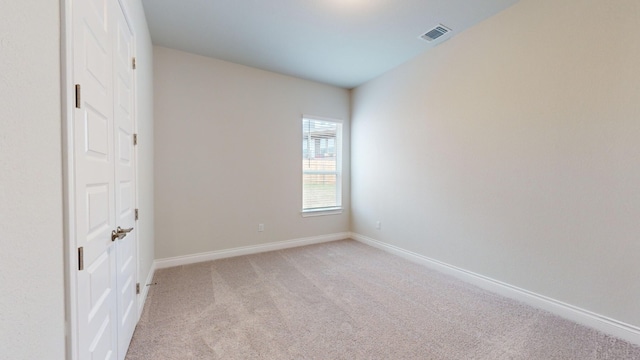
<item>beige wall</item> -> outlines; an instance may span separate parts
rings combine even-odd
[[[155,151],[156,259],[348,231],[349,227],[349,175],[349,162],[345,161],[344,214],[307,218],[301,218],[301,115],[306,114],[345,120],[345,149],[349,149],[349,94],[346,90],[161,47],[154,47],[155,83]],[[257,232],[259,222],[265,224],[265,232]],[[350,157],[347,150],[345,160]]]
[[[637,34],[640,4],[637,0],[597,1],[523,0],[505,11],[402,66],[355,90],[353,100],[352,135],[352,231],[639,327],[638,301],[640,297],[640,98],[640,44]],[[375,230],[375,221],[382,221],[382,230]]]
[[[60,73],[60,10],[58,1],[41,2],[0,0],[0,269],[0,359],[63,359],[65,354],[62,187]]]

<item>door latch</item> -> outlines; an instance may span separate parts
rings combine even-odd
[[[121,239],[120,240],[127,236],[127,234],[133,230],[134,228],[132,227],[127,229],[123,229],[119,226],[118,225],[117,230],[113,230],[111,234],[111,240],[114,241],[117,239]]]

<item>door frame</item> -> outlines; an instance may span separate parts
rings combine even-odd
[[[63,230],[65,318],[65,351],[67,360],[79,360],[78,356],[77,313],[78,309],[77,294],[77,279],[78,259],[75,229],[76,223],[75,195],[74,140],[73,115],[74,117],[75,86],[73,76],[73,17],[73,1],[87,1],[85,0],[59,0],[60,16],[60,70],[61,74],[60,83],[61,107],[62,160],[63,196]],[[116,2],[121,9],[133,35],[133,56],[135,56],[137,35],[124,0],[111,0]],[[139,202],[138,190],[139,186],[138,148],[134,146],[133,155],[135,166],[134,177],[135,207],[138,208]],[[137,110],[137,78],[135,70],[132,77],[133,96],[134,132],[138,133]],[[135,244],[136,250],[136,257],[135,272],[136,282],[139,282],[139,263],[140,263],[138,226],[135,226],[136,236]],[[136,297],[136,319],[140,318],[139,308],[140,296]]]

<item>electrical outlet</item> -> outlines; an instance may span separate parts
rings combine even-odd
[[[376,221],[376,229],[380,230],[381,228],[381,223],[380,221]]]
[[[264,224],[258,224],[258,232],[263,232],[264,230]]]

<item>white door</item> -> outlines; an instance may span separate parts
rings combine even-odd
[[[118,337],[119,359],[124,359],[137,322],[136,289],[137,257],[136,252],[135,207],[136,202],[134,136],[135,129],[134,118],[134,88],[132,63],[133,55],[133,35],[121,9],[118,5],[114,20],[115,25],[114,40],[114,54],[113,58],[114,68],[114,110],[115,132],[115,150],[116,158],[115,167],[116,219],[117,225],[124,229],[133,229],[127,235],[117,241],[117,261]]]
[[[116,228],[115,205],[113,95],[112,54],[110,35],[109,0],[73,1],[73,38],[74,48],[73,57],[74,67],[73,73],[74,83],[80,86],[80,96],[76,98],[76,107],[73,114],[74,139],[75,225],[76,242],[78,247],[83,249],[83,269],[77,272],[77,330],[79,359],[117,359],[116,258],[115,247],[111,239],[111,231]]]
[[[77,309],[77,351],[79,359],[124,359],[137,319],[136,292],[137,259],[135,230],[114,239],[112,232],[117,229],[133,229],[135,224],[135,160],[133,144],[134,121],[133,112],[134,97],[131,65],[133,38],[117,0],[78,0],[72,2],[73,50],[73,81],[80,86],[73,115],[74,143],[75,233],[77,248],[82,248],[83,268],[78,270],[76,279]]]

